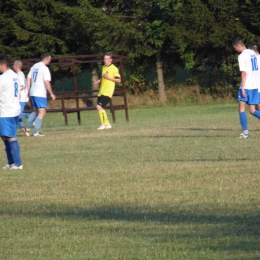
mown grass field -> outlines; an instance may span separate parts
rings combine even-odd
[[[250,138],[243,140],[236,138],[241,134],[236,104],[173,107],[158,107],[129,110],[130,122],[125,122],[124,111],[116,111],[117,121],[110,130],[98,131],[99,119],[96,111],[82,113],[82,125],[78,127],[75,114],[69,114],[69,126],[65,127],[62,114],[47,114],[41,131],[47,136],[40,138],[18,136],[24,168],[20,171],[0,170],[0,259],[10,260],[23,259],[29,260],[80,259],[159,259],[256,260],[260,259],[260,122],[249,115]],[[2,144],[1,159],[2,166],[6,164],[4,149]]]

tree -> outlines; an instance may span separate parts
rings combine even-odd
[[[250,1],[230,0],[228,3],[224,0],[185,0],[181,6],[173,13],[169,12],[173,24],[167,33],[174,48],[179,54],[184,63],[186,69],[193,69],[202,71],[206,68],[211,68],[211,77],[214,81],[219,83],[223,82],[226,87],[231,84],[236,84],[236,76],[238,71],[237,66],[237,55],[234,51],[232,45],[232,40],[238,36],[242,37],[246,42],[255,41],[259,42],[259,27],[256,25],[259,20],[260,1]]]
[[[162,102],[166,101],[166,97],[163,76],[163,57],[169,54],[168,48],[169,40],[166,32],[171,25],[167,12],[173,7],[177,8],[182,3],[178,0],[158,1],[153,0],[145,1],[127,1],[123,0],[113,1],[92,1],[80,0],[81,9],[76,14],[78,20],[81,20],[84,30],[95,43],[90,46],[90,50],[99,49],[112,49],[115,53],[128,55],[134,59],[141,59],[147,57],[153,57],[157,70],[158,80],[159,100]]]
[[[53,55],[57,54],[61,55],[68,53],[68,48],[64,39],[68,33],[64,27],[64,23],[68,18],[64,8],[65,4],[59,1],[49,0],[44,1],[34,0],[14,0],[12,1],[4,0],[0,2],[0,9],[1,13],[0,20],[0,44],[2,52],[8,53],[12,58],[23,58],[39,56],[39,54],[45,51],[50,51]]]

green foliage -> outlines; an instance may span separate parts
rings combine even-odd
[[[187,69],[188,70],[193,68],[195,64],[194,59],[194,53],[186,53],[180,56],[182,60],[183,59],[185,62],[185,69]]]
[[[0,2],[0,43],[1,51],[7,53],[14,58],[26,58],[39,57],[40,52],[49,51],[54,55],[68,55],[101,53],[108,51],[119,54],[131,56],[131,62],[141,66],[149,63],[149,69],[154,69],[157,61],[163,62],[164,68],[171,67],[173,73],[176,66],[180,66],[195,73],[202,72],[211,66],[212,74],[212,79],[223,82],[223,84],[236,86],[239,81],[236,56],[231,44],[233,38],[240,36],[247,42],[260,42],[259,16],[260,10],[260,1],[250,0],[246,1],[234,0],[227,1],[221,0],[153,0],[145,1],[139,0],[135,1],[131,0],[80,0],[76,1],[62,0],[50,0],[44,1],[34,0],[18,0]]]
[[[63,39],[62,35],[68,33],[60,21],[67,18],[64,12],[64,4],[51,0],[44,1],[16,0],[14,1],[4,1],[0,6],[1,11],[0,22],[0,35],[1,33],[0,45],[3,52],[7,53],[11,56],[17,58],[30,58],[39,56],[39,54],[45,51],[50,51],[53,55],[64,54],[68,51],[66,44]]]

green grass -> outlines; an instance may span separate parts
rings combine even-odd
[[[222,105],[188,106],[180,107],[163,107],[129,110],[130,122],[125,122],[124,111],[116,111],[117,121],[110,130],[96,131],[99,121],[96,110],[82,113],[82,126],[77,125],[76,114],[69,114],[69,127],[65,126],[62,114],[47,114],[42,129],[46,136],[42,138],[34,138],[18,137],[24,167],[22,171],[1,170],[0,181],[0,259],[12,260],[21,259],[31,260],[38,259],[158,259],[256,260],[260,258],[260,198],[259,193],[260,173],[260,122],[248,115],[251,138],[244,140],[238,139],[240,131],[236,104]],[[6,165],[4,148],[1,153],[1,164]]]

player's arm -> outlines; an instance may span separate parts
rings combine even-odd
[[[95,85],[93,86],[100,84],[101,80],[100,78],[99,80],[98,80],[93,83]]]
[[[18,73],[18,81],[20,85],[20,90],[21,90],[25,89],[24,82],[23,76],[22,78]]]
[[[246,77],[247,75],[246,76],[246,71],[241,71],[241,84],[242,96],[245,97],[246,97],[245,90]]]
[[[51,86],[50,81],[46,80],[44,81],[45,85],[45,86],[50,95],[53,101],[54,99],[55,101],[56,97],[52,91],[52,90]]]
[[[28,97],[30,96],[29,92],[30,93],[31,82],[31,78],[27,76],[27,80],[26,78],[27,83]]]
[[[120,83],[121,82],[121,78],[117,77],[113,78],[115,77],[110,77],[108,73],[108,70],[103,76],[103,78],[107,79],[116,83]]]

